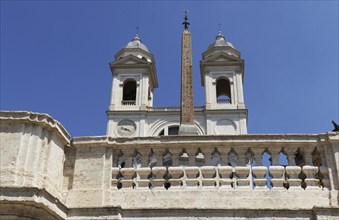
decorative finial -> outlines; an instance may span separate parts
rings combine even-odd
[[[139,34],[139,26],[136,26],[136,36],[140,35]]]
[[[218,33],[216,37],[216,40],[225,39],[221,31],[221,23],[218,23]]]
[[[218,33],[221,34],[221,23],[218,23]]]
[[[135,37],[131,40],[134,41],[141,41],[141,40],[139,36],[139,26],[136,26],[136,32]]]
[[[184,24],[184,29],[187,30],[188,30],[188,25],[190,25],[190,23],[188,21],[188,15],[189,11],[187,10],[183,11],[185,12],[184,21],[182,24]]]

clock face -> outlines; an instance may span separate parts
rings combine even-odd
[[[133,121],[129,120],[123,120],[119,122],[117,126],[117,131],[119,135],[124,137],[131,136],[135,133],[136,129],[136,125]]]

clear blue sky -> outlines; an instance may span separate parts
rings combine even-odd
[[[155,56],[159,83],[159,87],[155,91],[155,105],[179,105],[180,97],[180,44],[184,9],[190,10],[190,16],[193,50],[193,67],[195,98],[195,105],[204,105],[204,91],[201,85],[199,63],[202,54],[214,39],[218,30],[218,23],[222,23],[222,31],[228,41],[232,42],[245,60],[245,104],[249,111],[248,127],[249,133],[320,133],[332,130],[331,119],[338,120],[338,1],[170,1],[164,2],[150,1],[1,1],[1,110],[24,110],[47,113],[62,123],[72,136],[95,135],[104,135],[106,131],[106,111],[109,105],[111,85],[111,74],[108,63],[114,60],[114,54],[127,44],[134,35],[136,26],[140,27],[139,31],[141,39]]]

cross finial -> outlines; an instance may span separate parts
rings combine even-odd
[[[218,23],[218,32],[221,33],[221,23]]]
[[[136,26],[136,36],[140,35],[139,34],[139,26]]]
[[[182,24],[184,24],[184,29],[187,30],[188,30],[188,25],[190,25],[190,23],[188,21],[188,15],[189,11],[187,10],[183,11],[185,12],[184,21]]]

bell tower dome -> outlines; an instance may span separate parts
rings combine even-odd
[[[206,51],[202,55],[202,59],[200,63],[201,75],[201,82],[205,89],[205,99],[206,109],[245,109],[243,94],[244,61],[241,59],[240,52],[237,51],[231,43],[227,42],[220,30],[215,41],[211,43]]]
[[[158,85],[154,58],[145,45],[141,41],[141,40],[137,33],[136,36],[123,48],[115,55],[115,61],[110,63],[110,67],[113,77],[111,98],[109,110],[141,110],[146,109],[146,106],[153,106],[153,91]]]
[[[154,58],[146,46],[141,41],[141,40],[137,33],[134,38],[123,48],[115,55],[115,60],[109,64],[112,74],[112,86],[110,104],[107,113],[108,122],[107,123],[107,136],[122,137],[144,136],[147,131],[145,121],[147,109],[153,106],[153,90],[158,87],[158,84]]]
[[[202,60],[200,61],[201,83],[205,90],[205,108],[207,123],[207,134],[247,134],[247,109],[245,108],[243,90],[244,68],[244,61],[241,57],[240,54],[231,43],[229,43],[219,29],[219,32],[213,42],[209,45],[207,49],[202,55]]]

